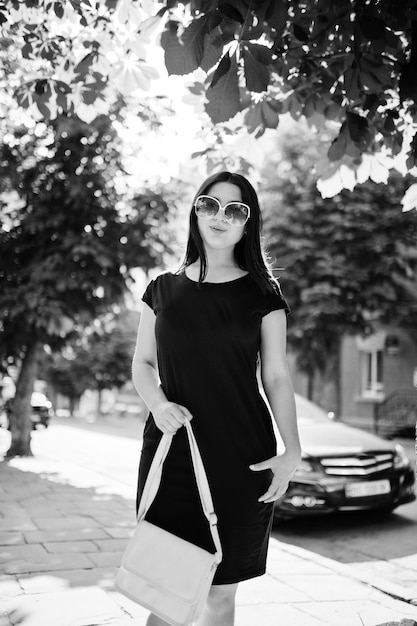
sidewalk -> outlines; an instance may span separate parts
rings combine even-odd
[[[67,462],[61,463],[37,456],[0,463],[0,626],[145,626],[147,612],[114,590],[115,573],[128,538],[135,524],[133,494],[127,487],[93,471],[85,471]],[[365,580],[353,568],[271,538],[267,575],[241,584],[238,591],[236,626],[372,626],[403,621],[403,626],[414,626],[417,621],[417,600],[410,591],[398,585],[381,582],[377,577]]]

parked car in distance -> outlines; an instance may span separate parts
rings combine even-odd
[[[291,481],[287,492],[275,505],[275,517],[280,518],[321,514],[329,514],[342,511],[381,509],[389,512],[402,504],[415,500],[415,475],[403,447],[395,443],[329,418],[323,409],[296,393],[296,404],[302,451],[302,461]]]
[[[48,427],[50,419],[54,416],[54,410],[51,402],[44,393],[36,391],[32,393],[31,400],[31,420],[33,429],[36,429],[40,424],[46,428]],[[8,428],[10,422],[9,418],[11,410],[11,404],[14,399],[10,399],[5,402],[4,406],[3,421],[2,426]]]

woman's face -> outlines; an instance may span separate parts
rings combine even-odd
[[[228,223],[224,218],[223,212],[219,212],[216,217],[205,219],[197,217],[198,228],[204,244],[206,248],[210,247],[214,249],[218,249],[233,248],[241,239],[245,231],[245,226],[239,226]],[[223,208],[228,202],[238,201],[242,201],[241,189],[237,185],[227,182],[218,182],[213,185],[207,190],[206,194],[218,199]]]

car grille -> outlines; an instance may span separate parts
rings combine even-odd
[[[355,456],[335,457],[330,457],[321,459],[321,464],[326,474],[330,475],[345,476],[366,476],[386,470],[392,469],[393,465],[393,453],[374,453],[372,454],[363,454]]]

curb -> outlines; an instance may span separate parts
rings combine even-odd
[[[317,564],[327,568],[334,572],[370,586],[395,599],[417,606],[417,594],[411,590],[408,590],[402,586],[369,574],[357,572],[353,566],[338,562],[326,557],[300,547],[291,545],[274,538],[270,540],[278,543],[280,550],[294,556],[317,563]]]

